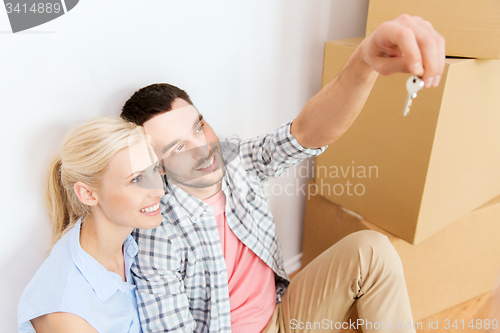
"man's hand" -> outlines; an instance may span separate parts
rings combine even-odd
[[[419,17],[414,17],[407,15],[402,15],[396,19],[382,24],[358,46],[336,78],[330,82],[309,100],[292,124],[291,133],[303,147],[315,148],[332,143],[342,136],[353,123],[361,111],[379,74],[388,75],[396,73],[411,73],[422,77],[426,87],[437,86],[441,79],[445,63],[445,45],[444,38],[432,28],[431,24]]]
[[[400,72],[405,73],[411,73],[419,76],[425,81],[425,87],[438,86],[444,69],[445,59],[445,39],[436,31],[435,31],[430,23],[417,16],[411,16],[404,14],[393,20],[382,24],[360,44],[360,54],[363,60],[375,70],[382,75],[388,75]]]

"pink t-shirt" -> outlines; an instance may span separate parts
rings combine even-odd
[[[226,197],[222,190],[215,195],[203,201],[212,206],[217,224],[227,269],[231,319],[231,328],[233,332],[240,332],[249,333],[260,332],[264,329],[271,318],[276,305],[276,295],[274,273],[272,269],[266,264],[252,251],[239,240],[228,226],[225,214]]]

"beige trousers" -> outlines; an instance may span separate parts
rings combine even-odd
[[[282,298],[282,302],[278,304],[269,323],[263,332],[269,333],[300,332],[339,332],[341,328],[348,329],[357,328],[366,332],[415,332],[405,280],[401,261],[396,251],[386,236],[371,230],[363,230],[346,236],[323,253],[301,270],[292,280]],[[359,318],[358,321],[347,320],[356,301]]]

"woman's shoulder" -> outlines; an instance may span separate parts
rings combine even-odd
[[[18,325],[31,326],[29,322],[32,319],[48,313],[57,312],[70,312],[74,313],[79,311],[88,312],[88,308],[91,304],[90,297],[93,289],[89,286],[84,277],[75,264],[72,252],[72,243],[79,240],[79,230],[75,230],[76,226],[71,229],[55,244],[46,260],[42,264],[26,287],[20,299],[18,310]]]
[[[49,255],[38,269],[33,277],[25,289],[23,295],[40,294],[61,295],[65,289],[64,287],[67,283],[75,280],[79,280],[80,275],[84,282],[84,278],[76,266],[74,260],[74,242],[79,242],[79,230],[76,229],[80,225],[75,225],[55,244],[51,250]]]

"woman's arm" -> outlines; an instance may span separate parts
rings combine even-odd
[[[62,312],[55,312],[38,317],[31,320],[31,322],[37,333],[65,333],[69,332],[76,333],[97,333],[97,331],[86,321],[82,318],[76,315],[70,313]]]

